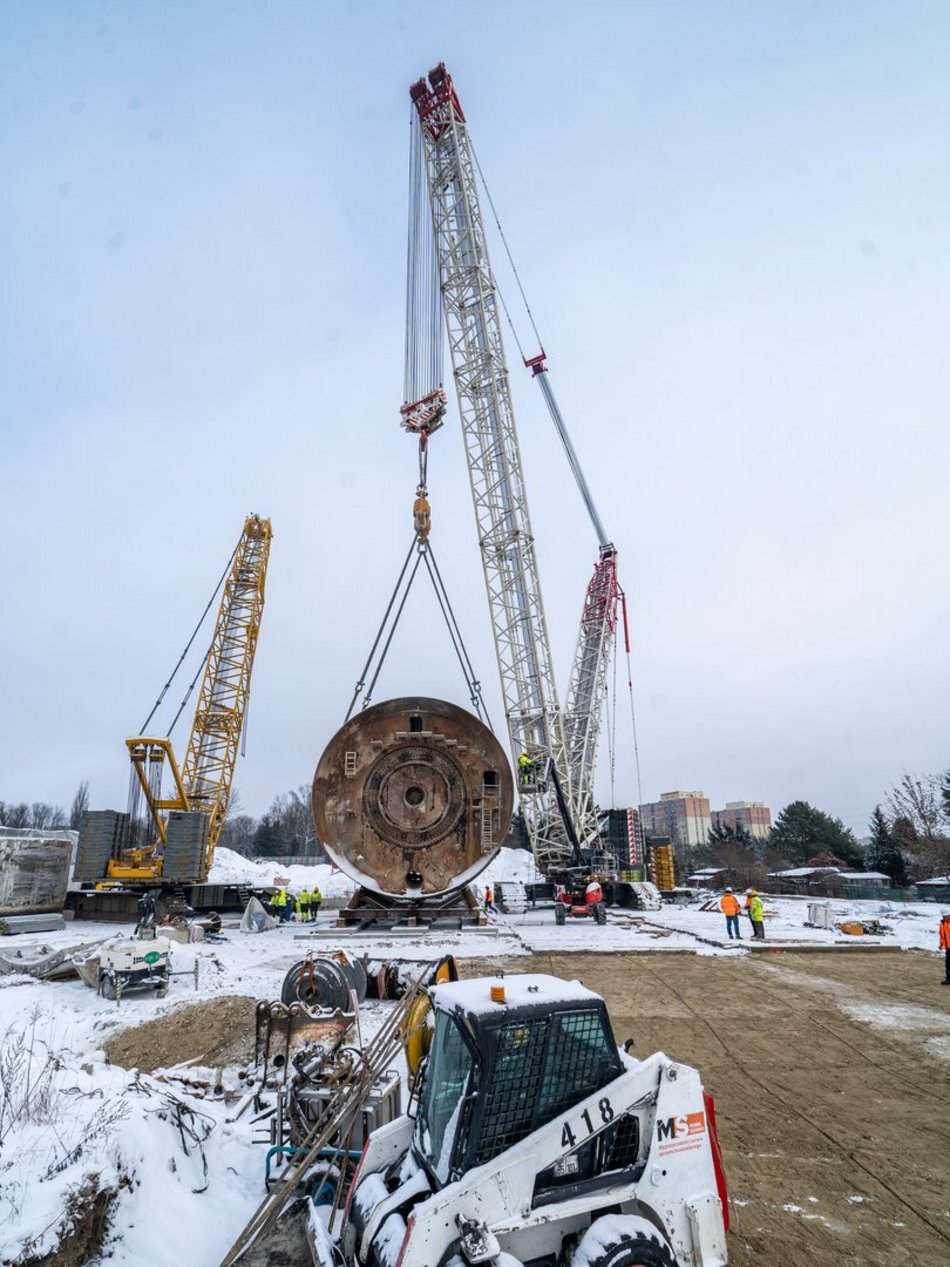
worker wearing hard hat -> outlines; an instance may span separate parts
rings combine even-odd
[[[942,984],[950,985],[950,909],[944,909],[941,913],[941,919],[939,927],[939,941],[940,947],[945,953],[945,977]]]
[[[741,940],[739,921],[741,906],[731,887],[727,887],[719,903],[721,909],[726,917],[727,932],[729,939]]]
[[[526,787],[532,782],[534,767],[534,763],[532,759],[526,751],[522,751],[518,758],[518,767],[521,787]]]
[[[765,939],[764,929],[763,906],[762,900],[755,889],[749,888],[746,892],[745,910],[749,916],[753,931],[753,939],[761,940]]]

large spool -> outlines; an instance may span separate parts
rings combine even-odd
[[[312,804],[316,830],[334,862],[362,887],[394,897],[410,899],[451,891],[469,883],[494,857],[508,829],[513,805],[513,780],[504,751],[492,732],[475,716],[446,701],[422,697],[393,699],[370,707],[348,721],[330,741],[318,763],[313,783]]]

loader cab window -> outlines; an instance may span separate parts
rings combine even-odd
[[[424,1085],[420,1097],[415,1143],[417,1152],[439,1182],[444,1183],[448,1180],[457,1131],[473,1066],[473,1056],[456,1021],[445,1013],[437,1012],[433,1039],[426,1066]]]
[[[548,1013],[505,1023],[498,1032],[495,1059],[479,1117],[474,1164],[485,1163],[620,1074],[620,1061],[600,1008]]]

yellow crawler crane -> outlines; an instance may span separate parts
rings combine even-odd
[[[272,533],[271,521],[252,514],[246,519],[224,587],[183,766],[179,768],[170,739],[142,735],[127,739],[135,790],[144,796],[151,821],[151,842],[140,848],[126,849],[109,861],[107,874],[110,879],[143,883],[183,879],[203,882],[207,877],[226,814],[249,695],[251,677],[265,597],[265,583]],[[193,876],[168,876],[165,865],[169,815],[176,811],[206,816],[207,835]],[[167,764],[174,787],[171,795],[162,795],[162,775]]]

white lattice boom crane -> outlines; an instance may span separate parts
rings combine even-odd
[[[515,760],[525,751],[540,770],[551,757],[573,809],[570,774],[554,675],[501,332],[499,305],[487,247],[477,186],[474,160],[464,116],[450,78],[441,65],[409,90],[420,120],[444,313],[456,387],[506,717]],[[544,872],[570,861],[570,847],[547,789],[523,798],[523,810],[539,866]]]
[[[599,833],[591,786],[606,671],[616,623],[619,591],[613,546],[602,540],[601,558],[588,591],[572,676],[567,717],[562,717],[553,670],[502,337],[498,295],[490,261],[476,177],[476,165],[464,115],[450,76],[441,64],[409,89],[419,119],[443,308],[456,387],[506,715],[514,758],[526,751],[538,771],[552,760],[582,845],[593,845]],[[521,799],[538,866],[547,873],[570,864],[572,850],[551,790],[542,786]],[[543,367],[534,369],[547,398],[550,393]],[[427,431],[424,422],[416,429],[404,410],[406,428]],[[412,407],[421,390],[406,395]]]
[[[617,548],[610,542],[595,505],[548,378],[544,349],[538,355],[524,361],[537,382],[563,445],[598,539],[599,557],[586,592],[564,714],[564,723],[568,756],[575,799],[582,807],[593,806],[594,770],[603,715],[608,670],[614,650],[617,628],[622,613],[626,648],[629,653],[629,637],[625,596],[617,577]],[[592,815],[587,813],[580,820],[582,827],[590,827]],[[593,843],[582,838],[582,845]]]

